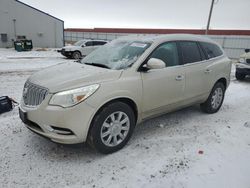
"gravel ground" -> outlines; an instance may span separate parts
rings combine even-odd
[[[194,106],[147,121],[137,126],[131,140],[125,148],[113,154],[107,155],[99,154],[84,144],[74,145],[62,145],[54,143],[31,132],[26,128],[19,118],[17,108],[10,112],[0,115],[0,187],[115,187],[189,187],[205,187],[250,188],[250,182],[249,176],[250,170],[250,83],[250,79],[240,82],[232,76],[232,81],[227,91],[224,103],[220,111],[212,115],[205,114],[200,111],[198,106]],[[11,49],[0,49],[0,94],[10,96],[18,100],[21,98],[22,88],[25,81],[31,74],[42,68],[62,62],[68,61],[52,49],[45,52],[34,51],[26,53],[18,53]]]

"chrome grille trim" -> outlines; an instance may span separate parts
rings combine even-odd
[[[34,107],[40,105],[47,95],[48,95],[49,91],[48,89],[41,86],[36,85],[28,81],[27,81],[24,86],[23,93],[23,100],[25,105],[27,106]]]

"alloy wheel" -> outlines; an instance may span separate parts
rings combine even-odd
[[[219,88],[219,87],[215,89],[213,94],[212,97],[212,102],[211,100],[212,107],[213,109],[217,109],[221,104],[223,99],[223,92],[222,88]]]
[[[105,144],[107,146],[112,147],[116,146],[123,142],[123,140],[127,137],[130,127],[130,120],[128,116],[128,115],[123,112],[119,111],[118,111],[109,115],[103,123],[101,129],[101,139],[104,145]]]

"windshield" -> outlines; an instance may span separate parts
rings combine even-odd
[[[80,46],[86,41],[79,40],[81,41],[79,41],[75,43],[74,42],[74,46]]]
[[[94,51],[83,59],[82,59],[81,63],[91,64],[96,65],[102,65],[102,67],[110,68],[111,69],[118,70],[127,68],[133,64],[144,52],[150,45],[150,43],[143,42],[139,41],[135,41],[127,40],[128,41],[120,40],[116,40],[101,47]]]

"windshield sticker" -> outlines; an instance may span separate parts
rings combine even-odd
[[[139,43],[135,42],[130,45],[130,46],[135,47],[144,48],[148,45],[144,43]]]

